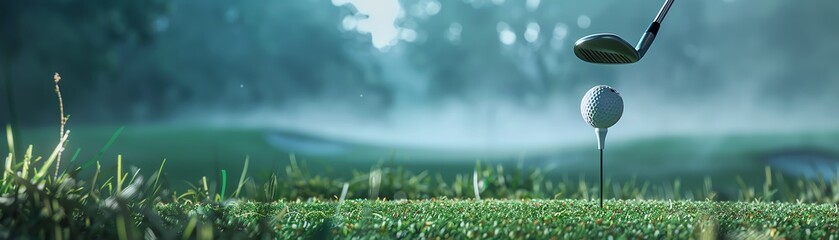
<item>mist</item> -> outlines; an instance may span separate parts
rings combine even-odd
[[[576,59],[571,50],[575,40],[592,33],[613,32],[634,42],[659,10],[660,2],[595,1],[449,1],[423,0],[385,1],[372,5],[362,1],[218,2],[171,1],[169,11],[153,17],[150,30],[154,40],[146,45],[120,44],[107,54],[115,66],[105,70],[70,68],[73,56],[44,61],[27,53],[13,59],[11,78],[16,82],[13,91],[21,110],[19,123],[33,127],[54,125],[55,105],[48,76],[61,70],[67,97],[67,111],[74,114],[72,124],[175,124],[219,127],[280,129],[363,143],[441,149],[522,149],[545,148],[594,142],[593,130],[582,121],[579,111],[580,97],[592,86],[608,84],[622,92],[626,106],[622,120],[609,131],[615,141],[667,135],[705,135],[765,132],[805,132],[839,128],[836,106],[839,101],[839,71],[831,62],[838,49],[839,30],[832,25],[839,20],[839,4],[824,0],[801,5],[794,1],[757,2],[744,0],[676,1],[647,57],[637,64],[618,66],[589,64]],[[63,43],[58,41],[41,55],[57,54]],[[22,51],[39,52],[36,44]],[[50,25],[32,20],[31,25]]]

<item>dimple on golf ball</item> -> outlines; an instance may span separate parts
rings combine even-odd
[[[598,128],[608,128],[614,125],[621,118],[623,111],[623,100],[619,93],[612,87],[604,85],[600,85],[592,88],[585,94],[581,102],[581,112],[582,116],[587,123],[593,127]]]

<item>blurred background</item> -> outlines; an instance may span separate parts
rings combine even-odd
[[[790,0],[765,1],[747,0],[677,1],[665,19],[657,40],[643,60],[631,65],[598,65],[581,62],[571,51],[576,39],[592,33],[611,32],[636,42],[664,1],[416,0],[324,0],[266,1],[110,0],[106,1],[37,0],[0,2],[0,122],[13,125],[18,149],[34,143],[36,153],[48,154],[58,141],[59,111],[52,76],[55,71],[62,75],[61,88],[71,136],[65,154],[85,160],[94,158],[115,132],[124,127],[113,146],[102,153],[103,165],[112,166],[117,154],[151,174],[165,157],[171,178],[192,181],[223,168],[239,170],[246,155],[251,155],[251,165],[266,172],[289,164],[289,153],[307,162],[311,169],[334,175],[349,174],[350,168],[364,171],[385,160],[418,169],[451,174],[472,172],[476,161],[540,168],[550,176],[598,176],[597,144],[593,129],[581,120],[579,102],[587,89],[603,83],[617,88],[625,99],[625,112],[620,122],[610,129],[605,156],[606,176],[615,179],[640,178],[656,181],[718,177],[722,183],[734,183],[734,175],[761,180],[766,164],[799,177],[836,176],[839,148],[839,71],[833,58],[839,51],[839,2],[826,0],[802,2]]]

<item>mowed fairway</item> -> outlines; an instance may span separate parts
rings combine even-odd
[[[599,173],[596,143],[560,146],[553,148],[529,149],[507,152],[496,152],[439,150],[369,144],[337,140],[300,133],[250,129],[198,128],[167,126],[126,126],[113,145],[103,153],[100,159],[104,171],[115,168],[117,155],[121,154],[126,165],[139,167],[142,174],[152,174],[166,158],[164,172],[167,180],[176,185],[185,181],[196,182],[205,175],[209,181],[216,181],[221,168],[233,173],[241,171],[244,158],[250,155],[250,174],[256,178],[272,172],[281,172],[289,163],[291,154],[313,174],[321,174],[333,177],[349,177],[353,170],[365,172],[378,163],[393,163],[418,172],[427,170],[433,174],[439,173],[446,177],[473,172],[477,161],[487,164],[499,164],[511,167],[537,168],[548,177],[556,179],[566,176],[575,179],[585,176],[588,180],[596,180]],[[611,142],[605,154],[605,178],[623,182],[635,176],[642,181],[665,182],[679,178],[686,188],[699,186],[705,176],[713,177],[717,184],[735,184],[735,176],[742,176],[747,182],[761,184],[764,176],[765,158],[777,152],[792,150],[814,150],[834,154],[839,153],[839,133],[780,133],[776,134],[745,134],[726,136],[664,136]],[[62,166],[79,166],[96,157],[119,126],[69,128],[72,130]],[[267,139],[270,134],[288,136],[293,139],[342,145],[342,151],[325,154],[312,154],[271,144]],[[35,155],[47,156],[57,142],[57,129],[23,129],[23,142],[35,145]],[[75,161],[69,162],[78,150]]]
[[[236,202],[219,205],[162,205],[158,207],[165,221],[172,223],[195,217],[201,218],[212,216],[220,229],[246,229],[253,237],[258,234],[277,234],[281,239],[339,237],[374,239],[384,238],[429,239],[512,238],[517,239],[586,238],[609,239],[690,239],[741,238],[836,239],[839,235],[839,210],[835,205],[741,202],[669,201],[607,201],[602,210],[596,201],[574,200],[486,200],[482,201],[460,200],[386,201],[358,200],[341,202],[290,202],[268,203]]]

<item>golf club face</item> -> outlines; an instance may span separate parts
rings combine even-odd
[[[580,39],[575,43],[574,52],[577,57],[584,61],[593,63],[610,64],[623,64],[634,63],[640,60],[640,55],[634,47],[618,36],[613,34],[602,33],[587,36]]]

